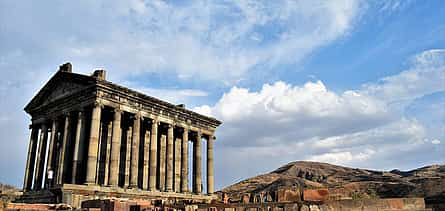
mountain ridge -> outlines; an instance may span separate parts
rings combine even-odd
[[[382,171],[348,167],[326,163],[307,161],[294,161],[280,167],[273,171],[246,179],[224,188],[219,192],[224,192],[233,197],[238,197],[244,193],[254,193],[275,191],[279,189],[312,189],[317,188],[340,189],[347,194],[358,193],[365,197],[391,198],[396,197],[406,197],[445,198],[445,165],[430,165],[406,171],[395,169],[388,171]]]

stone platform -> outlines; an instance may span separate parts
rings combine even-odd
[[[149,191],[137,189],[127,189],[116,187],[107,187],[92,185],[83,185],[63,184],[63,186],[56,187],[48,190],[32,191],[24,193],[24,195],[16,202],[29,203],[61,203],[70,205],[75,208],[80,208],[83,201],[100,199],[98,200],[116,199],[151,203],[156,202],[180,203],[182,201],[186,203],[209,203],[213,200],[217,199],[217,195],[209,195],[190,193],[161,192],[157,191]]]

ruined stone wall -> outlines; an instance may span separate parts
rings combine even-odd
[[[330,201],[325,203],[305,202],[284,202],[280,203],[276,202],[256,203],[238,203],[226,204],[214,202],[209,204],[185,204],[177,203],[167,204],[160,200],[156,201],[143,201],[121,200],[117,199],[113,200],[91,200],[82,202],[82,210],[113,211],[148,210],[195,211],[336,211],[340,210],[345,211],[360,211],[364,210],[371,211],[380,211],[384,210],[389,211],[432,211],[432,209],[425,208],[425,204],[423,198],[396,198],[392,199],[375,199],[353,200],[346,200]],[[6,210],[48,210],[63,209],[70,210],[70,206],[43,204],[17,204],[11,203]]]

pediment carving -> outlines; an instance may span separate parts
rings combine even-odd
[[[79,91],[83,89],[87,85],[77,82],[78,81],[64,80],[54,80],[56,81],[51,81],[43,87],[26,108],[31,109],[39,107],[45,105],[62,98],[70,95]]]
[[[78,84],[71,82],[60,82],[60,83],[56,85],[53,87],[52,88],[50,92],[46,93],[46,97],[44,97],[43,101],[41,101],[42,106],[43,105],[51,102],[69,95],[73,93],[78,91],[84,87],[83,85]]]

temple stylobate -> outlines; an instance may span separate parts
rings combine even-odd
[[[71,204],[77,204],[91,195],[107,197],[123,197],[149,199],[166,199],[207,200],[212,199],[214,190],[213,148],[215,139],[214,132],[221,122],[213,118],[202,115],[186,109],[184,105],[175,105],[143,94],[107,81],[105,70],[97,70],[91,75],[73,74],[71,63],[66,63],[60,67],[56,74],[51,78],[25,108],[26,112],[31,115],[30,136],[23,188],[31,199],[33,192],[38,192],[43,201],[59,201]],[[41,196],[45,189],[48,194],[47,198]],[[204,184],[207,191],[203,194]]]

